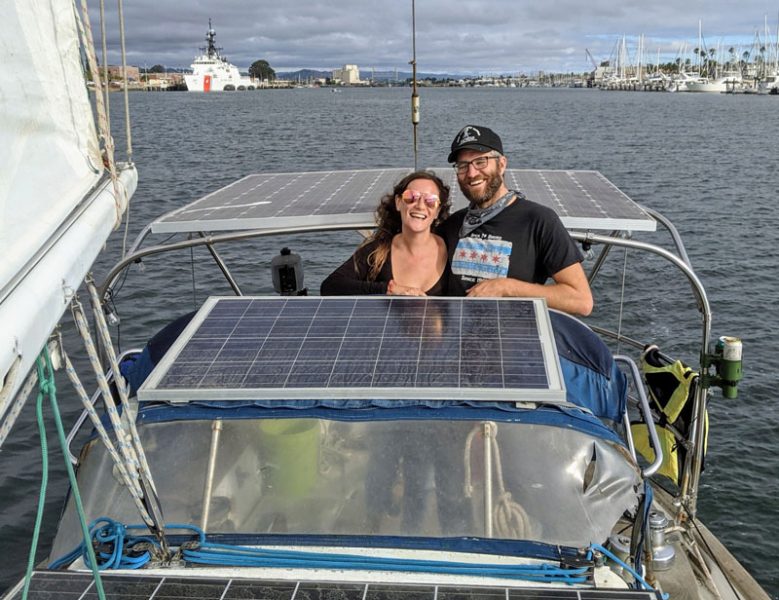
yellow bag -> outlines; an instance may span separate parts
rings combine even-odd
[[[663,461],[658,473],[667,477],[678,485],[686,456],[685,440],[689,439],[690,427],[694,417],[693,413],[694,399],[699,374],[680,361],[670,363],[662,358],[657,346],[650,346],[645,349],[641,360],[642,368],[656,416],[655,427],[657,431],[663,456]],[[655,457],[655,451],[651,446],[646,423],[636,422],[630,426],[636,451],[651,463]],[[704,456],[706,450],[708,431],[708,413],[704,412]]]
[[[676,437],[673,431],[665,427],[655,425],[663,456],[663,460],[657,474],[666,476],[678,486],[686,455],[686,450],[683,444]],[[631,432],[636,451],[650,463],[655,461],[655,452],[650,443],[648,429],[645,423],[631,423]],[[708,415],[706,411],[704,425],[704,455],[707,449],[708,431]]]

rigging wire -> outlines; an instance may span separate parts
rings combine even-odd
[[[105,106],[107,123],[108,122],[110,126],[110,100],[108,87],[109,77],[108,67],[107,44],[106,24],[105,13],[105,0],[100,0],[99,7],[99,13],[101,32],[103,71],[103,80],[105,83],[105,87],[103,95]]]
[[[116,166],[114,145],[110,130],[104,98],[105,90],[98,66],[86,0],[81,0],[81,15],[78,10],[74,10],[75,18],[83,44],[91,77],[95,87],[95,102],[97,114],[98,128],[103,143],[104,157],[104,166],[108,168],[114,191],[115,217],[115,228],[121,224],[122,219],[123,207],[127,202],[127,192],[120,184]]]
[[[126,157],[128,164],[133,165],[132,135],[130,120],[127,64],[125,34],[125,26],[123,10],[123,0],[118,0],[118,11],[122,66],[125,119],[125,129]],[[126,256],[129,232],[130,216],[130,203],[128,199],[125,215],[125,225],[122,246],[122,259]]]

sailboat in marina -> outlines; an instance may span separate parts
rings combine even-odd
[[[472,598],[591,600],[768,600],[767,594],[697,517],[702,467],[707,440],[707,404],[713,393],[735,398],[741,376],[741,340],[733,336],[714,337],[710,302],[673,224],[657,211],[634,201],[596,170],[511,169],[505,176],[558,213],[573,239],[600,252],[589,274],[592,284],[612,285],[599,271],[613,249],[644,253],[660,261],[641,277],[682,275],[693,298],[666,298],[667,336],[644,341],[550,310],[542,298],[324,297],[305,295],[300,264],[289,251],[271,260],[276,295],[245,295],[216,247],[272,235],[282,243],[297,232],[310,236],[373,228],[375,190],[387,189],[412,167],[254,173],[152,220],[100,282],[87,275],[112,230],[119,225],[137,180],[134,164],[115,161],[110,132],[95,122],[82,69],[84,56],[98,82],[93,46],[69,0],[14,1],[17,24],[0,20],[0,34],[22,50],[0,65],[14,119],[0,122],[4,167],[9,175],[0,240],[7,257],[0,272],[0,445],[35,388],[55,406],[51,369],[63,366],[84,409],[61,448],[68,465],[77,464],[49,555],[3,598],[261,599],[300,600],[311,598],[438,600]],[[208,249],[234,295],[213,294],[192,313],[152,333],[148,345],[117,355],[107,324],[117,283],[147,256],[164,256],[202,246]],[[94,383],[82,384],[75,374],[56,324],[70,310],[94,374]],[[662,349],[681,346],[680,320],[694,322],[693,354],[684,365]],[[466,206],[450,166],[432,166],[451,186],[455,208]],[[152,282],[141,291],[150,312],[162,302]],[[104,99],[99,83],[94,100],[100,117]],[[617,340],[625,350],[615,354],[606,342]]]

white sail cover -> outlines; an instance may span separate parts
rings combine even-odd
[[[116,223],[116,208],[112,184],[100,181],[104,171],[93,115],[82,69],[82,54],[72,0],[12,0],[4,2],[0,27],[0,167],[0,367],[0,401],[16,390],[20,379],[8,370],[26,372],[67,306],[67,288],[77,288]],[[135,171],[122,177],[122,203],[135,188]],[[5,407],[0,403],[0,418]]]
[[[3,250],[3,259],[0,265],[0,288],[4,288],[17,273],[21,272],[73,209],[97,182],[103,170],[94,124],[81,66],[79,43],[72,1],[17,0],[6,5],[0,24],[0,52],[3,58],[0,68],[2,119],[0,123],[0,246]]]

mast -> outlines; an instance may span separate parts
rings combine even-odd
[[[412,85],[411,108],[411,118],[413,129],[414,170],[416,171],[418,167],[418,126],[420,118],[420,110],[419,97],[417,93],[416,49],[415,38],[415,0],[412,0],[411,6],[412,8],[412,60],[408,63],[412,65]]]
[[[207,44],[206,51],[208,58],[213,58],[218,56],[218,50],[215,44],[215,31],[212,27],[212,23],[209,17],[209,28],[207,32],[206,38]]]

